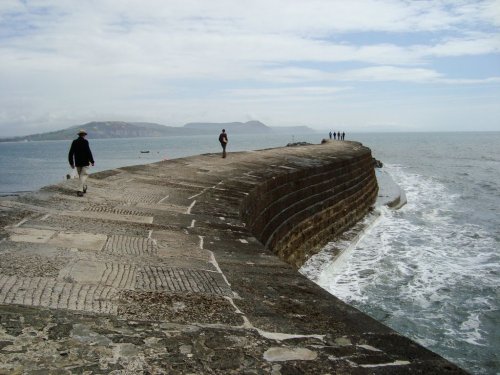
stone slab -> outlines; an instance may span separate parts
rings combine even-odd
[[[116,289],[107,286],[75,283],[55,280],[50,278],[38,277],[32,278],[28,277],[8,276],[0,275],[0,304],[13,304],[31,306],[37,306],[58,309],[63,309],[99,313],[116,314],[118,306],[117,302],[118,292]]]
[[[155,240],[148,238],[136,237],[132,236],[116,235],[111,235],[107,240],[106,244],[102,252],[113,254],[124,255],[134,255],[138,256],[147,255],[154,255],[158,253],[158,246]]]
[[[129,222],[136,223],[153,223],[153,216],[133,215],[125,215],[120,213],[106,212],[82,211],[67,211],[65,212],[61,212],[61,215],[65,216],[74,217],[78,218],[78,217],[94,219],[102,220],[119,221]]]
[[[47,242],[51,244],[62,247],[71,248],[76,248],[80,249],[100,251],[103,247],[107,240],[107,236],[103,234],[97,234],[81,232],[59,232]]]
[[[65,281],[84,284],[99,284],[101,280],[106,269],[106,265],[104,263],[100,262],[84,260],[79,260],[76,262],[70,264],[59,272],[58,279]]]
[[[29,228],[24,228],[21,227],[17,228],[9,228],[8,230],[10,235],[9,238],[11,241],[18,242],[43,243],[47,243],[56,233],[56,231],[39,229]]]
[[[151,267],[143,267],[139,270],[137,275],[136,290],[153,291],[164,291],[174,293],[191,292],[207,294],[232,296],[231,289],[220,273],[211,271],[185,269],[179,268],[149,266]]]

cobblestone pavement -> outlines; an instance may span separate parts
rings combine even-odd
[[[275,170],[286,170],[286,157],[291,151],[268,150],[257,153],[235,153],[222,160],[216,155],[205,155],[142,166],[127,167],[90,175],[87,194],[82,198],[76,196],[76,179],[47,187],[38,192],[0,200],[0,374],[152,374],[175,373],[259,374],[396,373],[461,373],[456,367],[329,295],[265,249],[245,228],[239,218],[238,203],[252,187]],[[294,153],[296,162],[304,152],[300,148]],[[334,152],[349,153],[348,147]]]

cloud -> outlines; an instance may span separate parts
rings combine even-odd
[[[391,66],[379,66],[373,67],[346,71],[336,75],[336,79],[347,81],[388,81],[411,82],[424,82],[435,81],[442,77],[441,75],[433,70],[417,68],[403,68]]]
[[[339,93],[351,89],[348,87],[336,87],[314,86],[304,86],[300,87],[286,87],[272,88],[250,89],[233,89],[225,91],[230,97],[251,98],[262,100],[268,100],[273,97],[278,98],[281,100],[288,100],[294,98],[298,98],[305,101],[308,98],[314,98],[312,99],[331,97]]]
[[[104,116],[133,116],[147,120],[153,112],[158,119],[171,118],[168,111],[183,111],[177,118],[189,117],[196,106],[205,108],[203,113],[210,113],[212,107],[224,111],[217,101],[226,102],[231,95],[244,103],[239,108],[243,113],[284,114],[286,109],[277,112],[264,105],[262,98],[274,101],[281,97],[294,101],[330,100],[344,94],[364,96],[362,83],[396,82],[407,85],[427,83],[458,86],[498,84],[497,72],[455,68],[452,63],[465,57],[492,62],[499,60],[500,42],[497,28],[500,23],[500,1],[444,0],[405,1],[401,0],[257,0],[244,3],[231,0],[128,0],[103,0],[81,1],[59,0],[22,1],[4,0],[0,4],[0,126],[9,123],[27,124],[65,122]],[[246,108],[249,102],[260,108]]]
[[[28,25],[32,35],[19,35],[6,38],[2,44],[2,56],[10,57],[15,67],[30,69],[32,64],[37,64],[40,69],[55,70],[71,69],[96,70],[113,75],[156,75],[164,78],[221,76],[228,75],[228,79],[237,79],[254,73],[258,63],[310,62],[359,62],[382,65],[411,65],[427,63],[430,57],[486,54],[499,52],[499,36],[457,37],[442,42],[438,39],[431,44],[402,45],[388,42],[357,44],[343,42],[343,35],[353,32],[407,32],[447,30],[472,13],[472,9],[482,8],[471,2],[454,3],[429,1],[411,2],[362,0],[354,2],[313,0],[309,2],[290,0],[253,1],[246,4],[243,12],[241,3],[232,1],[140,1],[119,2],[110,0],[95,2],[77,2],[45,1],[43,7],[27,6],[25,12],[19,15],[19,4],[14,12],[4,12],[5,29],[22,22]],[[11,14],[16,14],[13,22],[7,22]],[[489,20],[485,14],[480,20]]]
[[[500,54],[500,35],[479,35],[473,38],[453,39],[447,40],[433,46],[422,48],[423,52],[428,56],[445,57],[452,57],[473,55]]]

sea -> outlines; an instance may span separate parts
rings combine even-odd
[[[299,271],[332,294],[454,363],[473,374],[500,374],[500,132],[442,133],[346,133],[346,140],[359,141],[372,150],[373,156],[384,164],[377,174],[382,184],[389,179],[397,184],[408,202],[397,210],[378,204],[349,243],[331,242]],[[11,195],[39,189],[43,186],[63,181],[71,171],[67,159],[69,141],[0,143],[0,195]],[[205,135],[156,138],[113,139],[89,139],[96,163],[91,172],[206,153],[221,152],[217,137]],[[309,134],[261,134],[229,135],[228,151],[242,151],[284,146],[288,143],[299,142],[319,143],[328,134],[313,133]],[[332,247],[343,248],[342,255],[334,259],[330,256]]]

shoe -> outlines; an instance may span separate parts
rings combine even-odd
[[[83,197],[84,193],[80,191],[78,191],[77,194],[78,195],[76,196]]]
[[[83,193],[85,194],[87,191],[87,185],[84,185],[83,188]]]

